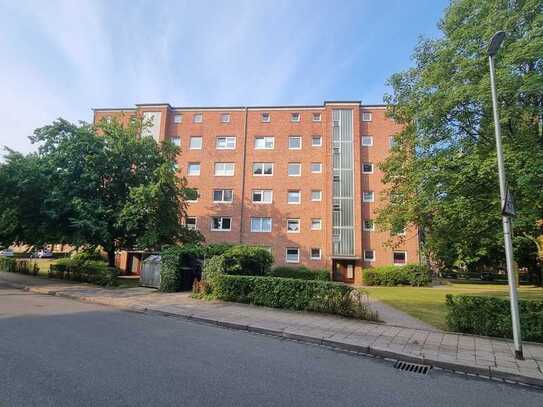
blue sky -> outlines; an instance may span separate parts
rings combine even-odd
[[[74,121],[92,119],[91,107],[132,107],[135,103],[168,102],[174,106],[306,104],[319,104],[326,100],[361,100],[365,103],[382,103],[383,94],[387,91],[386,80],[392,73],[406,69],[411,65],[410,56],[419,36],[434,37],[439,35],[437,24],[448,2],[444,0],[392,1],[303,0],[147,1],[83,1],[46,1],[0,0],[0,70],[3,119],[0,123],[0,144],[24,152],[35,150],[27,138],[34,129],[61,117]]]

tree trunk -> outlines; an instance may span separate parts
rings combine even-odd
[[[113,267],[115,267],[115,249],[113,248],[106,250],[107,254],[108,262],[108,266]]]

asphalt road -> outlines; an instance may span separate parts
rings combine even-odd
[[[338,352],[325,348],[243,332],[202,325],[178,319],[130,313],[55,297],[35,295],[0,286],[0,406],[56,406],[199,406],[327,406],[455,406],[543,406],[543,393],[532,389],[452,374],[434,370],[427,376],[396,371],[390,362]]]

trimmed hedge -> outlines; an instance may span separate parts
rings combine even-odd
[[[471,334],[507,338],[513,338],[510,304],[509,299],[483,296],[455,295],[447,294],[446,299],[448,328],[452,331]],[[543,342],[543,300],[519,300],[519,305],[521,332],[523,340],[538,342]]]
[[[339,283],[270,277],[261,277],[218,274],[214,276],[212,291],[214,297],[220,300],[238,302],[284,309],[301,310],[334,314],[368,320],[377,320],[377,314],[369,309],[360,292],[353,288]]]
[[[426,286],[430,284],[432,280],[430,270],[427,266],[411,264],[413,265],[397,266],[386,266],[367,269],[364,269],[363,274],[363,283],[368,286],[396,286],[400,285],[421,286]]]
[[[297,267],[279,266],[272,269],[268,274],[268,276],[273,277],[292,278],[296,279],[309,280],[330,281],[330,274],[328,270],[320,269],[312,270],[303,266]]]
[[[18,260],[14,258],[10,257],[0,257],[0,271],[24,274],[37,276],[39,272],[39,268],[37,264],[29,260]]]
[[[225,251],[222,255],[224,259],[224,273],[232,275],[240,275],[263,276],[269,273],[273,262],[273,257],[269,251],[261,247],[248,246],[244,245],[236,245]]]
[[[58,260],[55,264],[51,264],[49,270],[48,277],[94,284],[104,286],[114,286],[118,285],[118,271],[114,268],[108,266],[104,261],[88,260],[81,260],[77,258],[63,258]]]
[[[161,261],[160,276],[161,278],[159,290],[163,292],[174,292],[181,291],[184,287],[189,276],[185,276],[188,267],[192,269],[198,267],[199,259],[204,258],[204,247],[196,244],[187,244],[180,246],[171,246],[167,247],[161,251]],[[190,285],[192,288],[192,281]]]

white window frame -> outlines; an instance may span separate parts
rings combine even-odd
[[[250,222],[250,231],[253,233],[271,233],[273,229],[273,222],[271,217],[251,217]],[[253,221],[257,221],[259,222],[259,226],[258,230],[253,229]],[[265,221],[269,221],[269,230],[264,230],[264,227]]]
[[[275,145],[275,137],[273,136],[256,136],[255,139],[255,150],[273,150]],[[257,146],[257,140],[262,140],[265,146],[261,147]],[[270,141],[270,138],[272,143],[271,147],[266,147],[266,143]]]
[[[232,189],[224,188],[226,189],[213,189],[213,203],[219,203],[228,204],[232,204],[234,199],[234,193]],[[230,191],[231,193],[231,197],[232,199],[228,201],[226,200],[224,200],[225,192],[226,191]],[[215,192],[216,192],[219,191],[221,192],[221,200],[216,200],[215,197]]]
[[[202,136],[191,136],[189,142],[189,150],[201,150],[203,146],[203,140]],[[193,141],[199,140],[198,139],[200,140],[200,144],[199,147],[194,147],[193,145]]]
[[[290,177],[300,177],[302,174],[302,164],[298,162],[291,162],[293,163],[288,163],[287,170],[287,175]],[[298,172],[297,174],[290,174],[291,165],[292,166],[298,166],[299,171]]]
[[[200,176],[201,172],[201,163],[199,162],[189,162],[187,168],[187,175],[190,176]],[[196,165],[198,166],[198,170],[197,173],[191,173],[191,166],[196,166]]]
[[[271,114],[268,112],[262,112],[261,115],[261,122],[264,123],[270,123],[271,121]]]
[[[362,122],[371,122],[372,120],[372,112],[362,112],[361,119]]]
[[[362,165],[362,173],[365,174],[373,174],[374,170],[374,165],[373,163],[365,162]],[[370,171],[366,171],[364,168],[364,165],[369,165],[371,166],[371,170]]]
[[[287,219],[287,233],[292,234],[300,233],[301,231],[301,222],[300,218],[291,218]],[[292,232],[289,228],[289,224],[296,224],[297,226],[297,230],[292,230]]]
[[[311,221],[311,230],[322,230],[322,218],[312,218]],[[315,223],[318,222],[318,227],[313,227],[315,226],[314,223]]]
[[[224,232],[231,231],[232,223],[232,217],[222,216],[215,216],[211,218],[211,231],[215,231]],[[229,219],[230,221],[230,227],[227,229],[222,228],[222,223],[224,219]],[[214,228],[214,219],[220,219],[221,228]]]
[[[197,113],[194,113],[192,117],[193,124],[194,123],[203,123],[203,113],[201,112]]]
[[[296,123],[302,122],[301,121],[301,113],[297,112],[292,112],[291,115],[291,122]]]
[[[376,258],[375,250],[369,249],[365,250],[364,249],[363,255],[364,261],[367,262],[375,262]],[[374,253],[373,254],[373,258],[371,259],[370,259],[365,255],[370,252]]]
[[[311,201],[314,202],[321,202],[322,200],[322,190],[311,190]],[[318,193],[318,199],[315,199],[314,194],[314,193]]]
[[[313,260],[321,260],[322,255],[322,251],[321,248],[316,248],[312,247],[311,249],[310,247],[310,259]],[[318,250],[318,256],[314,256],[313,254],[313,250]]]
[[[172,136],[171,138],[170,136],[170,140],[175,146],[180,147],[181,145],[181,137],[179,136]]]
[[[393,261],[392,263],[397,266],[402,266],[407,264],[408,254],[407,256],[407,251],[401,250],[394,250],[393,253]],[[404,263],[396,263],[394,257],[394,255],[397,253],[403,253],[405,257]]]
[[[252,196],[251,194],[252,202],[252,203],[260,205],[265,204],[272,204],[273,202],[273,190],[266,190],[261,189],[257,190],[252,190]],[[255,193],[260,193],[262,200],[260,201],[255,201],[254,198]],[[266,194],[265,195],[266,191],[270,193],[270,200],[265,202],[264,198]]]
[[[374,202],[375,195],[374,197],[374,191],[363,191],[362,194],[362,201],[366,203],[370,203]],[[370,194],[371,192],[371,198],[366,197],[365,193],[366,194]]]
[[[184,224],[187,229],[194,230],[198,230],[197,223],[197,217],[193,216],[187,216],[185,219],[185,220]],[[187,221],[189,219],[194,219],[194,226],[188,224]]]
[[[361,146],[364,147],[372,147],[374,143],[373,142],[373,136],[369,135],[364,135],[362,136],[361,137]],[[369,144],[367,144],[366,145],[365,140],[369,141]]]
[[[322,167],[323,167],[321,162],[312,162],[311,165],[311,173],[315,174],[319,174],[322,173]],[[314,165],[318,165],[319,167],[317,171],[315,171],[313,167]]]
[[[312,115],[312,121],[315,122],[321,122],[322,120],[322,113],[320,112],[313,112]]]
[[[219,150],[234,150],[236,147],[236,137],[234,136],[217,136],[216,139],[216,149]],[[222,140],[220,139],[224,139],[225,145],[224,147],[220,147],[219,144],[219,140]],[[233,144],[232,146],[228,146],[230,140],[230,143],[233,139]]]
[[[288,149],[291,150],[301,150],[302,148],[302,137],[300,136],[295,135],[293,136],[288,136]],[[297,139],[299,140],[299,147],[291,147],[291,140],[294,140]]]
[[[363,229],[364,231],[373,232],[375,229],[375,225],[373,220],[371,219],[364,219],[363,222]],[[367,228],[366,226],[366,222],[368,221],[371,222],[371,228]]]
[[[220,122],[223,123],[230,123],[231,119],[231,117],[230,113],[221,113]]]
[[[215,162],[214,165],[214,176],[234,176],[235,174],[235,163],[231,162]],[[232,169],[231,173],[227,172],[226,169],[226,165],[231,165]],[[223,168],[223,173],[218,173],[217,168],[218,170],[218,166],[222,166]]]
[[[274,163],[268,162],[253,162],[252,168],[252,172],[253,176],[264,177],[266,177],[273,176],[274,170]],[[271,166],[271,174],[265,174],[264,171],[265,167],[263,167],[267,164],[270,164]],[[260,166],[261,166],[262,170],[262,173],[260,174],[255,174],[255,165]]]
[[[287,204],[297,205],[301,203],[301,191],[299,190],[288,190],[287,193]],[[298,195],[298,201],[294,202],[289,202],[289,195],[292,193],[297,193]]]
[[[300,248],[298,247],[289,247],[285,248],[285,262],[288,263],[299,263],[300,261]],[[289,256],[288,251],[291,250],[296,250],[297,252],[296,260],[289,260]]]
[[[183,122],[183,115],[181,114],[175,114],[174,117],[174,123],[178,124]]]
[[[313,135],[312,138],[312,147],[322,147],[322,136],[318,135]],[[315,144],[314,140],[318,139],[318,144]]]

